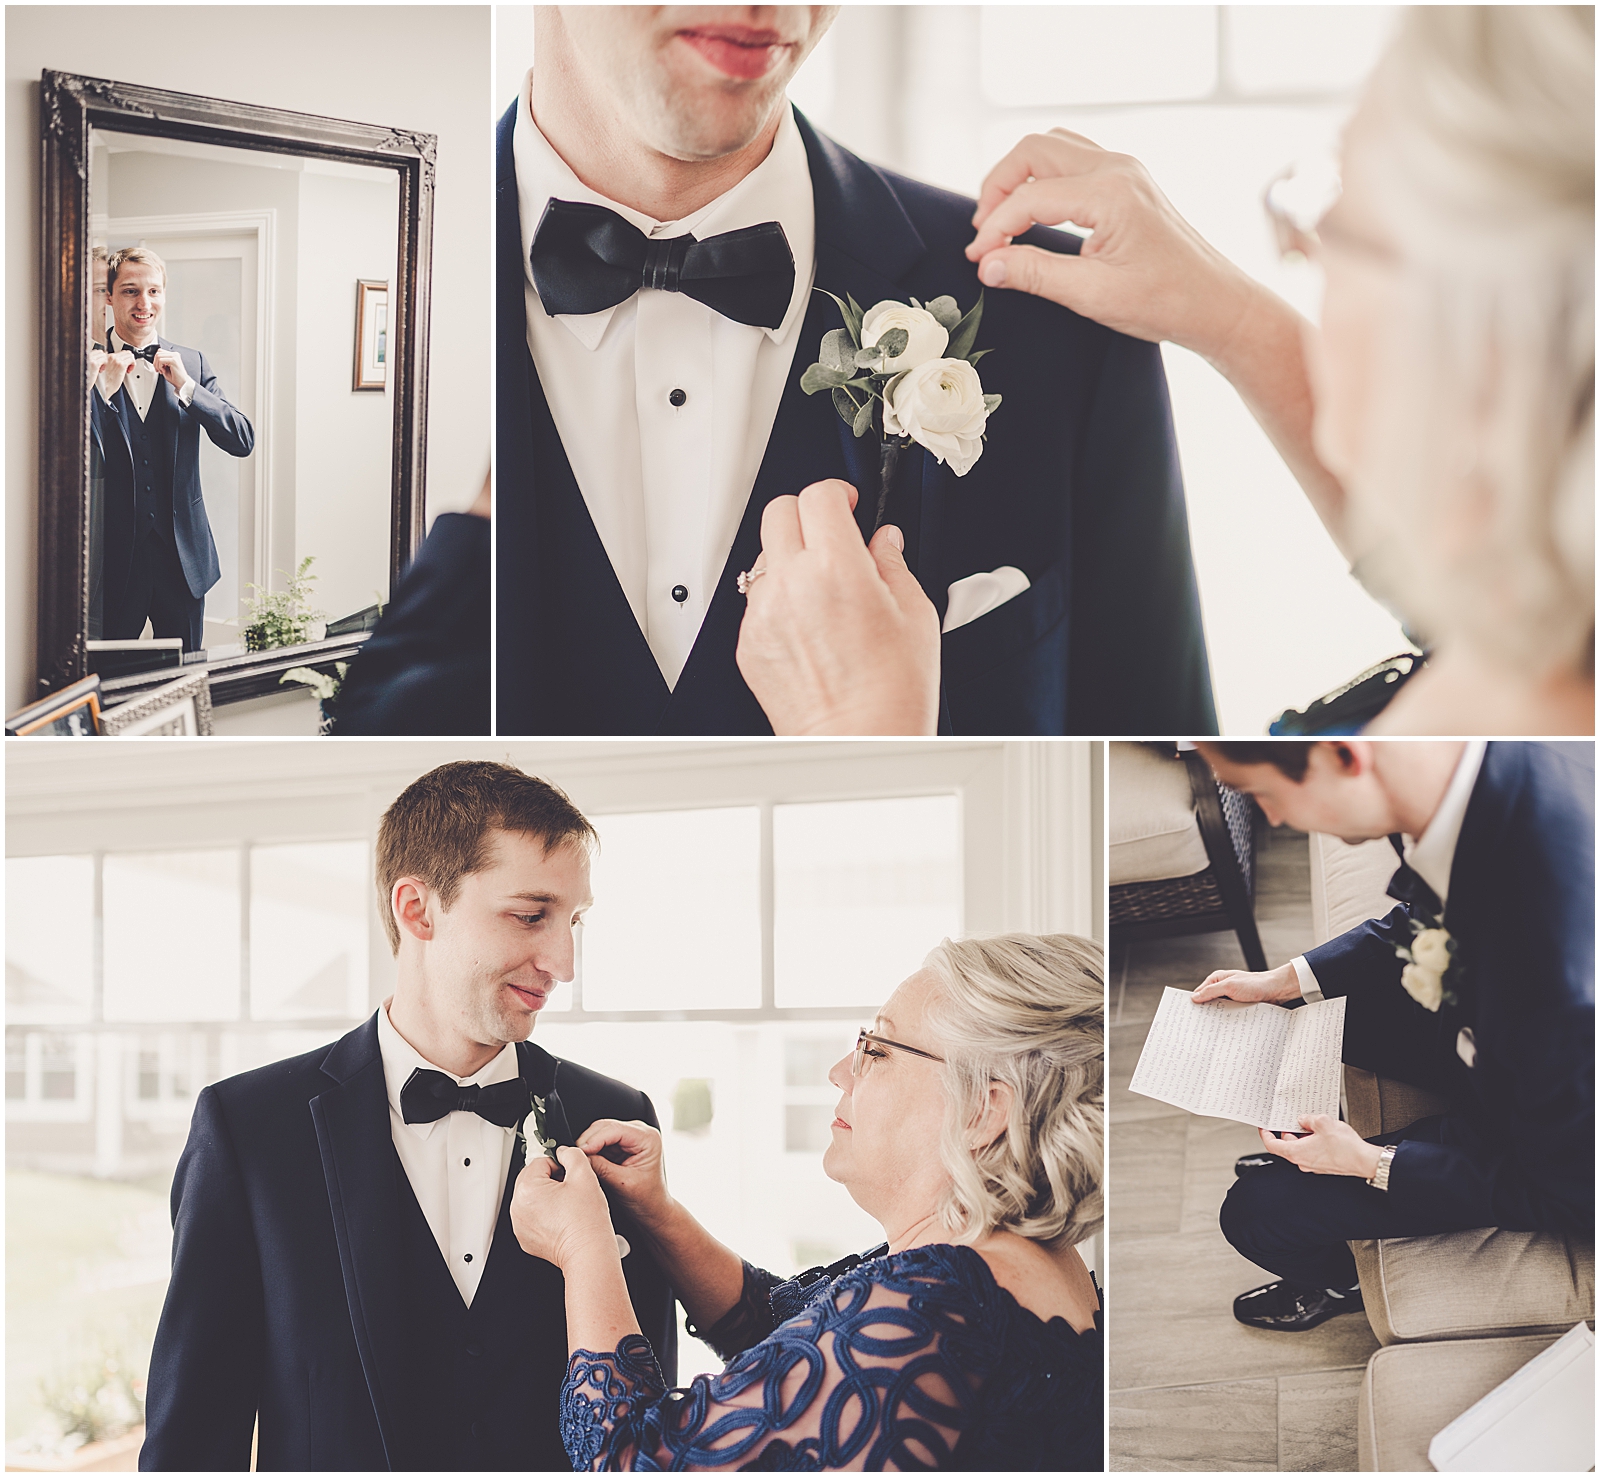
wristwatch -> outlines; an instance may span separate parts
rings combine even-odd
[[[1381,1150],[1373,1176],[1366,1182],[1376,1189],[1387,1191],[1391,1166],[1399,1145],[1386,1145]]]

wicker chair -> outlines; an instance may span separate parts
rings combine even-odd
[[[1199,752],[1162,744],[1112,743],[1111,771],[1112,861],[1110,895],[1110,921],[1113,941],[1120,944],[1142,939],[1231,930],[1237,935],[1247,968],[1261,972],[1267,967],[1254,916],[1254,805],[1248,796],[1218,783]],[[1166,871],[1159,858],[1131,868],[1134,876],[1119,881],[1119,852],[1140,845],[1140,836],[1119,835],[1119,821],[1166,833],[1163,843],[1175,875],[1148,875],[1151,866]]]

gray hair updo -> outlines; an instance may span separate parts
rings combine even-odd
[[[923,963],[939,986],[927,1007],[927,1027],[945,1057],[946,1111],[939,1152],[951,1184],[940,1207],[941,1222],[957,1242],[974,1242],[1000,1228],[1052,1245],[1073,1245],[1098,1232],[1103,1221],[1104,1106],[1104,978],[1102,949],[1076,936],[1009,934],[940,943]],[[1010,1087],[1010,1109],[1004,1129],[991,1143],[973,1149],[971,1131],[986,1106],[991,1081]]]
[[[1369,428],[1374,497],[1357,511],[1365,526],[1360,577],[1428,639],[1474,651],[1498,667],[1530,672],[1592,671],[1594,627],[1594,7],[1423,5],[1410,10],[1371,82],[1372,139],[1363,156],[1380,209],[1405,263],[1407,289],[1384,348],[1391,375]]]

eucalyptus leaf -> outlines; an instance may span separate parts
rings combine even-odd
[[[981,321],[984,304],[984,296],[981,288],[979,298],[974,307],[959,322],[951,334],[945,357],[965,360],[971,352]]]
[[[815,364],[805,369],[800,383],[802,391],[810,396],[822,390],[833,389],[845,383],[849,376],[845,369],[832,369],[820,364]]]
[[[878,341],[877,347],[881,348],[887,358],[894,358],[905,352],[909,342],[909,332],[902,328],[893,328],[884,333]]]
[[[835,387],[832,392],[833,403],[836,409],[846,423],[853,426],[859,408],[854,398],[848,390],[841,387]]]
[[[859,369],[881,364],[884,356],[884,351],[881,344],[860,349],[855,352],[854,359],[854,366]]]
[[[853,389],[861,389],[867,391],[870,396],[873,392],[872,376],[862,376],[846,381],[847,386]]]
[[[862,317],[862,312],[854,302],[853,297],[849,299],[848,305],[834,294],[822,288],[814,288],[830,298],[838,307],[852,341],[859,348]]]
[[[975,350],[967,356],[966,362],[975,367],[982,358],[993,351],[992,349]]]
[[[892,397],[897,387],[909,371],[900,371],[887,380],[882,389],[881,394],[886,406],[892,404]]]
[[[859,439],[871,429],[873,417],[874,402],[869,398],[866,403],[862,405],[857,413],[852,426],[853,433]]]
[[[985,394],[983,397],[986,413],[991,414],[998,408],[1002,401],[1002,396],[998,394]]]
[[[954,330],[959,322],[961,315],[956,299],[946,294],[929,302],[925,306],[927,311],[948,331]]]
[[[847,329],[834,329],[825,334],[821,342],[819,353],[819,361],[822,366],[831,370],[847,371],[853,367],[855,346]]]

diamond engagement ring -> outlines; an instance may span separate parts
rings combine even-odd
[[[766,567],[759,567],[751,570],[741,572],[737,577],[736,584],[739,593],[747,597],[752,583],[767,572]]]

